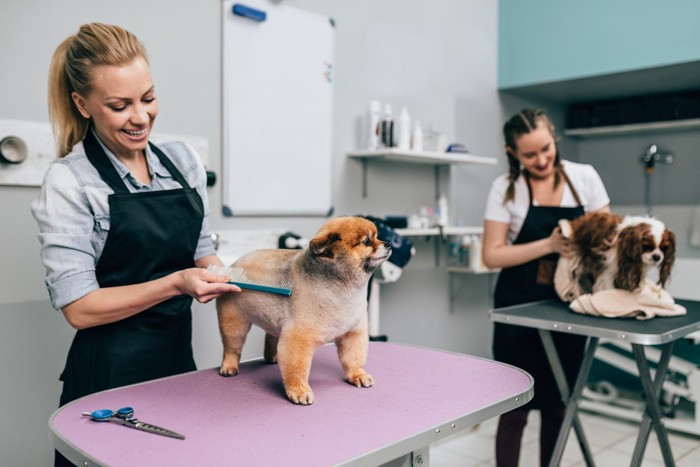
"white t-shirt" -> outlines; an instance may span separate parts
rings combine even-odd
[[[515,189],[514,199],[504,204],[505,194],[509,184],[508,175],[504,174],[496,179],[493,183],[487,199],[485,219],[509,224],[507,240],[509,244],[513,243],[521,229],[528,211],[530,199],[527,184],[524,176],[519,176],[514,185]],[[608,205],[610,201],[608,194],[599,175],[591,165],[562,160],[565,173],[576,191],[585,211],[595,211]],[[578,205],[569,186],[565,184],[564,191],[560,207],[574,207]]]

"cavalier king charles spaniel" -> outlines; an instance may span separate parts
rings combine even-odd
[[[565,296],[557,289],[561,298],[567,301],[573,300],[582,294],[611,289],[620,289],[632,292],[638,291],[651,269],[658,268],[658,284],[664,288],[669,279],[675,258],[675,235],[664,223],[651,217],[635,216],[622,216],[612,213],[590,212],[572,221],[563,220],[559,222],[563,237],[572,240],[573,254],[569,258],[561,257],[558,269],[559,283],[563,274],[567,274],[564,280],[568,285]]]

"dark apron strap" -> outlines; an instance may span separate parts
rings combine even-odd
[[[578,206],[582,205],[580,198],[576,190],[566,173],[562,168],[560,172],[569,188],[571,191],[577,205]],[[529,204],[531,207],[533,199],[532,190],[530,182],[528,173],[526,171],[522,174],[525,176],[526,184],[528,189],[529,197]]]
[[[182,187],[186,189],[190,189],[190,185],[187,182],[184,177],[181,173],[167,156],[156,146],[153,143],[149,142],[149,145],[152,151],[156,154],[160,161],[166,168],[174,179],[179,182]]]
[[[84,145],[88,159],[96,168],[105,182],[113,189],[115,193],[122,194],[130,193],[123,180],[114,166],[108,157],[101,157],[106,155],[103,149],[93,133],[92,127],[89,127],[84,140]],[[156,146],[149,141],[149,146],[169,172],[174,179],[185,189],[189,189],[190,187],[185,178],[168,157]]]
[[[88,159],[98,171],[102,179],[113,189],[116,194],[128,194],[129,192],[123,180],[97,140],[94,134],[92,126],[90,126],[87,131],[83,142]]]

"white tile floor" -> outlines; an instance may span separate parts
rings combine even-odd
[[[578,413],[596,465],[607,467],[628,466],[630,463],[638,431],[638,425],[634,423],[585,412]],[[430,466],[435,467],[481,467],[494,466],[494,442],[497,419],[493,419],[471,429],[444,439],[431,445],[430,452]],[[700,437],[672,432],[668,432],[672,451],[677,467],[696,467],[700,465]],[[519,467],[539,467],[539,460],[538,434],[539,430],[539,413],[534,411],[530,413],[523,441]],[[586,466],[573,431],[568,439],[561,464],[562,467]],[[663,457],[653,429],[642,462],[643,467],[664,467]]]

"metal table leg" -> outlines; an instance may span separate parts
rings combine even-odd
[[[577,414],[578,403],[588,378],[595,352],[600,338],[588,336],[584,356],[573,390],[570,394],[566,376],[558,356],[551,333],[547,330],[539,329],[539,334],[563,401],[566,407],[565,415],[549,465],[551,467],[559,466],[570,430],[573,426],[587,466],[591,467],[595,465],[590,448],[587,441],[581,424]]]
[[[673,341],[663,345],[661,354],[653,381],[650,369],[642,345],[638,344],[632,344],[632,348],[639,372],[640,379],[646,402],[646,409],[641,424],[631,463],[633,467],[641,464],[652,425],[655,430],[664,459],[665,465],[671,467],[675,465],[659,405],[660,392],[668,369],[674,343]]]

